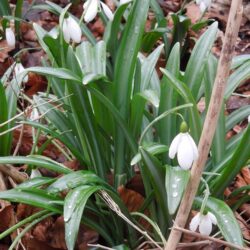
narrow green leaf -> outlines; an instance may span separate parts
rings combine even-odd
[[[164,153],[168,151],[168,147],[164,145],[158,144],[153,144],[155,145],[145,146],[144,147],[147,151],[148,152],[152,155],[155,155]],[[132,166],[136,164],[141,161],[141,154],[139,153],[137,153],[133,158],[130,163],[131,167]]]
[[[215,22],[213,24],[209,26],[208,30],[200,37],[193,50],[190,58],[187,65],[184,77],[183,82],[186,83],[189,88],[190,89],[195,100],[198,101],[198,96],[199,90],[201,85],[204,72],[204,68],[211,49],[216,38],[216,36],[218,28],[218,24],[219,23]]]
[[[0,157],[0,164],[24,164],[31,165],[39,167],[41,167],[54,171],[58,173],[66,174],[72,172],[72,170],[66,167],[62,164],[58,163],[54,161],[49,158],[38,156],[33,156],[35,155],[31,156],[26,156],[28,157],[20,156],[12,156]]]
[[[90,196],[102,188],[101,186],[81,186],[74,189],[68,193],[65,199],[64,208],[65,233],[65,237],[67,248],[70,250],[74,250],[75,243],[77,238],[79,228],[81,220],[82,214],[84,210],[86,203]]]
[[[38,207],[54,212],[61,213],[61,207],[58,205],[53,203],[55,202],[63,201],[60,197],[56,196],[49,195],[46,191],[29,187],[27,188],[16,188],[11,190],[5,191],[0,192],[0,199],[2,199],[14,202],[18,202]]]
[[[142,37],[149,7],[149,0],[138,0],[133,2],[133,6],[128,18],[127,24],[126,24],[117,55],[115,63],[114,80],[114,102],[122,117],[126,122],[128,119],[128,115],[130,104],[130,98],[132,90],[133,77],[135,70],[138,52],[142,41]],[[118,180],[123,175],[127,172],[124,158],[125,156],[124,152],[125,150],[125,140],[124,135],[122,131],[119,126],[117,126],[114,138],[115,146],[115,171],[114,175],[115,179],[115,185],[118,186],[121,184]]]

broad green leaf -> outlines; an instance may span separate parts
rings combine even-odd
[[[58,173],[65,174],[72,172],[72,170],[64,166],[64,165],[45,157],[32,155],[33,156],[26,156],[28,157],[20,156],[12,156],[0,157],[0,164],[24,164],[31,165],[39,167],[41,167],[54,171]]]
[[[218,226],[222,234],[226,241],[233,243],[239,246],[244,246],[244,243],[241,229],[232,211],[225,202],[222,201],[213,197],[209,197],[209,198],[206,205],[206,209],[215,215],[216,218],[218,223]],[[200,197],[196,197],[195,202],[197,205],[201,206],[202,202],[203,199]]]
[[[204,74],[204,68],[211,49],[216,38],[218,24],[219,23],[215,22],[213,24],[209,26],[208,30],[200,37],[192,51],[191,56],[188,62],[185,73],[183,81],[189,88],[195,100],[198,101],[198,95],[200,87],[202,83],[202,79]]]
[[[0,199],[2,199],[14,202],[22,203],[38,207],[43,208],[47,210],[59,213],[61,213],[61,207],[54,203],[60,202],[63,200],[59,197],[54,195],[49,195],[46,191],[34,188],[29,187],[27,188],[17,188],[6,191],[4,191],[0,192]]]
[[[90,196],[99,190],[103,188],[104,187],[98,186],[81,186],[74,189],[68,193],[65,199],[64,208],[65,233],[65,236],[66,244],[69,250],[74,250],[74,248],[82,216],[86,203]]]
[[[183,194],[187,184],[190,177],[190,171],[186,170],[182,170],[181,168],[177,167],[166,166],[165,186],[167,193],[167,201],[169,214],[171,215],[175,214],[176,211],[180,203]]]
[[[164,153],[168,151],[168,147],[164,145],[158,144],[153,144],[155,145],[145,146],[144,147],[147,151],[148,152],[152,155],[155,155]],[[141,160],[141,154],[139,153],[137,153],[133,158],[130,163],[131,167],[132,166],[140,162]]]

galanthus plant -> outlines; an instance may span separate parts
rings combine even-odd
[[[51,215],[64,215],[65,239],[69,250],[74,249],[80,224],[83,223],[98,232],[101,240],[106,246],[114,248],[119,245],[134,249],[150,237],[150,245],[157,247],[159,241],[164,245],[178,207],[190,176],[190,168],[198,156],[197,145],[200,137],[204,114],[207,110],[202,114],[197,110],[197,102],[203,97],[209,103],[218,61],[211,52],[217,33],[217,22],[212,23],[195,44],[185,70],[180,70],[181,47],[173,35],[173,43],[170,47],[165,33],[157,33],[162,39],[162,44],[155,48],[155,32],[144,32],[149,6],[156,15],[155,23],[161,27],[164,16],[157,1],[137,0],[119,3],[110,22],[103,22],[107,25],[102,40],[97,41],[86,25],[68,12],[70,5],[64,9],[53,3],[48,1],[42,6],[59,15],[58,31],[53,36],[37,24],[33,25],[40,45],[46,54],[41,67],[34,67],[19,70],[17,79],[11,78],[15,64],[5,74],[1,80],[0,94],[6,105],[0,106],[0,115],[0,121],[4,128],[0,127],[0,139],[9,143],[0,143],[0,164],[26,164],[33,168],[46,168],[59,174],[57,178],[43,176],[32,178],[12,189],[0,193],[0,199],[24,203],[42,208],[39,212],[20,222],[17,226],[22,226],[34,218],[34,224]],[[195,230],[199,227],[201,233],[209,234],[212,224],[217,224],[220,232],[227,241],[244,247],[241,230],[230,207],[226,203],[223,197],[223,192],[250,158],[250,146],[247,142],[250,137],[250,124],[239,134],[226,142],[225,135],[236,124],[246,119],[249,114],[250,106],[245,106],[225,118],[222,110],[216,134],[198,193],[193,205],[194,209],[201,212],[192,220],[191,230]],[[44,145],[39,147],[35,139],[33,150],[28,157],[10,156],[10,132],[16,126],[20,126],[20,122],[33,127],[36,139],[42,134],[48,137],[48,142],[60,140],[64,147],[60,149],[68,160],[77,160],[81,166],[78,171],[74,171],[62,164],[43,156]],[[25,81],[28,71],[43,75],[48,79],[48,88],[46,93],[37,93],[30,102],[30,107],[39,111],[39,120],[26,120],[20,115],[15,118],[18,91],[14,93],[8,84],[9,78],[16,90]],[[119,194],[119,187],[123,186],[135,176],[136,170],[140,170],[145,195],[140,212],[134,214],[129,212]],[[250,56],[234,58],[224,101],[250,76]],[[85,1],[83,16],[86,22],[90,22],[101,8],[105,12],[102,1]],[[144,232],[137,216],[144,218],[153,227],[149,234]],[[163,77],[159,77],[156,70],[159,57],[166,58],[166,65],[161,70]],[[15,230],[16,226],[0,235],[0,239]],[[149,53],[141,53],[145,41]],[[208,199],[204,194],[208,186],[211,194]],[[29,224],[24,230],[30,229]],[[174,158],[177,153],[177,162]],[[201,209],[203,203],[205,208]]]

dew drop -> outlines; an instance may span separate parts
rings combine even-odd
[[[178,196],[178,192],[173,192],[172,194],[172,198],[173,196],[174,198]]]
[[[178,182],[182,179],[178,177],[177,177],[175,178],[176,182]]]
[[[224,220],[225,223],[228,223],[228,220]]]
[[[177,184],[173,183],[175,184],[172,184],[172,188],[177,188]]]

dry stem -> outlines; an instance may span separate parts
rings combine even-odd
[[[190,179],[186,189],[176,217],[175,224],[180,228],[184,228],[194,200],[200,181],[205,163],[207,159],[219,116],[218,110],[220,110],[223,102],[223,98],[226,85],[229,74],[235,44],[239,29],[242,13],[242,0],[233,0],[231,6],[224,41],[216,77],[210,102],[198,148],[199,153],[199,157],[192,167]],[[167,247],[163,248],[166,250],[172,250],[176,249],[182,235],[182,231],[178,230],[172,230],[169,237]]]

